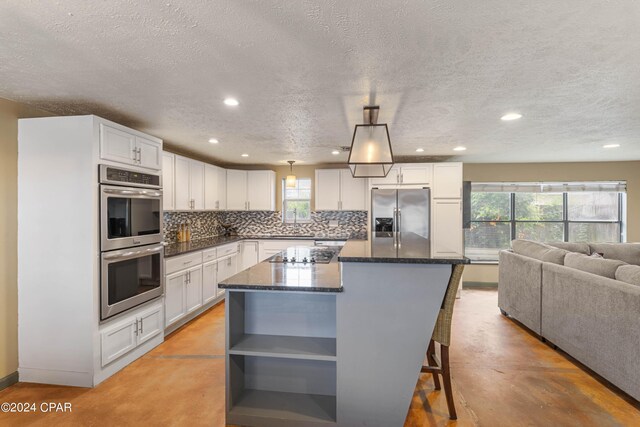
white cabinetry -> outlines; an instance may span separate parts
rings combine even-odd
[[[366,210],[365,197],[366,199],[366,179],[358,178],[353,178],[349,169],[316,169],[315,176],[315,210]]]
[[[202,293],[203,305],[205,305],[214,300],[215,300],[218,294],[217,287],[217,261],[212,261],[203,263],[202,272],[203,270],[202,279]]]
[[[176,155],[174,167],[175,208],[177,210],[200,210],[204,209],[204,163]]]
[[[295,246],[314,246],[314,240],[260,240],[259,243],[259,252],[258,256],[259,263],[277,254],[290,247]]]
[[[456,255],[464,253],[463,244],[462,213],[462,199],[433,199],[432,214],[433,223],[432,226],[432,253],[434,256],[445,255]]]
[[[205,164],[204,167],[204,190],[205,194],[204,201],[204,210],[218,210],[225,209],[226,205],[226,171],[219,167],[213,165]]]
[[[431,164],[415,163],[417,164],[400,164],[394,165],[387,176],[383,178],[370,178],[370,185],[386,185],[409,184],[419,184],[429,186],[432,182],[433,168]]]
[[[175,155],[167,152],[163,152],[162,157],[162,175],[163,197],[163,210],[167,211],[175,209],[175,185],[174,180],[175,174],[174,170],[175,164]]]
[[[131,316],[120,321],[113,325],[106,328],[101,331],[101,366],[103,367],[118,359],[162,332],[162,305],[158,304],[153,307],[135,316]]]
[[[259,262],[258,260],[259,252],[259,241],[243,241],[240,245],[240,265],[237,271],[241,271],[251,267]]]
[[[433,198],[452,198],[457,199],[462,198],[463,172],[462,163],[439,163],[434,164],[433,175]]]
[[[183,317],[186,313],[186,302],[184,289],[185,289],[187,278],[187,271],[183,271],[166,276],[165,285],[165,327],[175,322]]]
[[[106,160],[157,170],[161,169],[162,144],[160,140],[146,138],[126,128],[115,125],[109,125],[102,123],[100,125],[100,158]]]
[[[203,303],[202,282],[202,269],[200,265],[187,271],[187,280],[185,286],[185,292],[186,314],[190,313],[201,307]]]
[[[247,171],[227,169],[227,210],[275,210],[275,172],[268,170]]]

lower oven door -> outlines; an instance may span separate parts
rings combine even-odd
[[[164,246],[159,244],[107,252],[103,252],[101,256],[101,319],[104,320],[164,294],[164,273],[163,268]]]

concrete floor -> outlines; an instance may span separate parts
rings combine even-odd
[[[501,316],[497,308],[497,292],[493,290],[464,290],[462,299],[457,302],[454,318],[451,363],[454,390],[459,419],[456,423],[448,420],[446,403],[443,392],[434,392],[431,375],[420,375],[405,426],[578,426],[640,426],[640,405],[578,366],[563,353],[553,350],[512,321]],[[16,414],[0,413],[0,426],[109,426],[113,425],[158,426],[224,426],[224,306],[219,305],[168,337],[164,343],[94,389],[89,389],[21,383],[0,391],[0,402],[68,402],[72,404],[72,413],[42,413]]]

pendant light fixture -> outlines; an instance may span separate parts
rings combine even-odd
[[[387,124],[377,124],[379,110],[379,106],[365,106],[363,112],[364,124],[355,126],[348,163],[353,177],[358,178],[386,177],[394,163],[390,139]]]
[[[291,160],[290,160],[286,162],[290,164],[290,174],[286,176],[286,188],[296,188],[297,184],[297,178],[293,173],[292,168],[295,161]]]

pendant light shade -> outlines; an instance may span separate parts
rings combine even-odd
[[[290,165],[290,174],[286,176],[285,185],[286,188],[296,188],[297,184],[297,177],[293,174],[292,169],[293,163],[295,163],[295,161],[287,161]]]
[[[385,177],[391,169],[394,163],[388,128],[386,124],[377,124],[379,106],[366,106],[363,111],[365,124],[355,126],[348,163],[353,177],[358,178]]]

